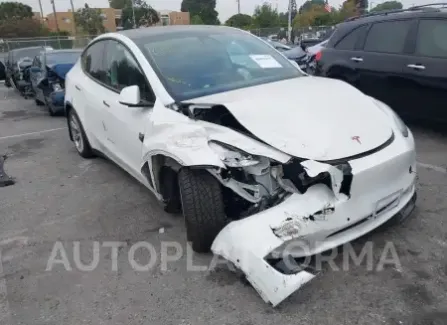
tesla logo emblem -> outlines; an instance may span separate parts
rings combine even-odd
[[[361,144],[360,137],[358,136],[354,136],[350,138],[354,141],[356,141],[360,144]]]

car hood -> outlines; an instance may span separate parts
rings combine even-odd
[[[340,159],[354,156],[374,149],[380,146],[390,139],[393,134],[392,125],[388,117],[371,99],[355,88],[344,82],[332,79],[306,76],[258,86],[198,98],[188,101],[198,104],[223,104],[239,122],[256,137],[271,146],[285,153],[297,157],[322,161]]]
[[[300,58],[306,56],[307,53],[299,46],[298,46],[288,50],[281,52],[289,59],[295,59]]]

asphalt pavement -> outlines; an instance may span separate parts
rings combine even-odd
[[[14,186],[0,188],[0,325],[155,324],[180,325],[367,324],[447,324],[447,137],[424,129],[414,128],[418,152],[418,203],[413,216],[402,225],[381,229],[354,242],[353,247],[359,250],[367,243],[373,243],[373,269],[365,263],[348,265],[348,269],[340,270],[345,257],[340,253],[334,260],[339,270],[326,266],[319,275],[276,308],[269,307],[253,289],[223,265],[191,272],[191,266],[210,266],[213,256],[187,253],[184,223],[181,216],[167,214],[149,191],[113,164],[101,158],[86,160],[77,154],[67,135],[66,122],[63,117],[52,118],[31,99],[26,100],[0,84],[0,155],[7,154],[6,172],[17,180]],[[385,249],[391,243],[400,263],[377,268]],[[153,262],[147,270],[136,270],[129,258],[130,254],[139,266]],[[151,243],[152,251],[147,248],[135,249],[137,242]],[[116,258],[108,245],[120,242]],[[162,259],[164,248],[175,262]],[[179,247],[166,249],[166,245],[175,246],[177,242]]]

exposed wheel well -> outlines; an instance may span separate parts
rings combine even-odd
[[[66,103],[65,106],[65,116],[67,119],[67,124],[69,132],[69,137],[72,142],[73,140],[73,138],[70,130],[70,126],[68,125],[69,121],[68,123],[68,118],[69,112],[73,109],[74,109],[72,105],[70,103]]]

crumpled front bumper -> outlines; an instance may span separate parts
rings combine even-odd
[[[409,141],[398,137],[393,144],[378,152],[366,157],[350,161],[353,176],[350,197],[338,194],[324,184],[313,185],[304,194],[294,193],[277,206],[243,219],[231,222],[217,236],[212,246],[212,252],[230,261],[243,272],[248,280],[265,301],[275,306],[303,285],[314,278],[315,274],[306,270],[298,270],[292,274],[281,273],[268,262],[268,258],[274,256],[281,257],[288,256],[299,257],[315,255],[351,241],[375,229],[399,213],[408,215],[413,211],[416,194],[415,188],[416,172],[416,164],[413,138],[411,134]]]

